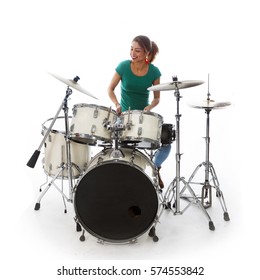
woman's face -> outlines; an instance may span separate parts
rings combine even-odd
[[[132,59],[133,62],[140,62],[145,61],[146,55],[145,51],[137,42],[133,41],[131,45],[130,55]]]

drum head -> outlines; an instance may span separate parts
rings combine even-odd
[[[158,209],[158,198],[154,187],[150,179],[140,170],[128,164],[111,162],[99,165],[85,174],[80,181],[76,189],[75,196],[74,205],[77,217],[81,225],[89,232],[100,239],[110,242],[124,242],[132,240],[141,235],[148,230],[153,223],[156,217]]]

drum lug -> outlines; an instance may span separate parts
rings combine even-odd
[[[52,137],[49,133],[48,140],[50,142],[52,142]]]
[[[131,130],[131,126],[133,126],[132,121],[130,119],[130,108],[128,111],[128,117],[126,125],[127,130]]]
[[[77,114],[77,109],[73,108],[73,116],[74,118]]]
[[[96,130],[96,125],[92,125],[91,129],[91,133],[94,134]]]
[[[127,123],[126,126],[127,130],[131,130],[131,126],[133,126],[132,122],[131,121]]]
[[[138,130],[138,136],[142,135],[142,127],[139,127]]]
[[[99,157],[97,163],[97,165],[99,165],[103,162],[103,158],[101,157]]]
[[[139,124],[142,124],[143,122],[143,111],[142,111],[140,116],[139,117]]]
[[[74,130],[75,125],[73,123],[70,127],[71,132],[75,131]]]
[[[134,165],[134,155],[132,155],[132,157],[130,159],[130,165]]]
[[[96,118],[98,117],[98,111],[97,106],[95,110],[94,109],[93,117]]]

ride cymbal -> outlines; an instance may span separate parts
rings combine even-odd
[[[165,91],[170,90],[183,89],[200,85],[204,83],[204,81],[196,80],[187,80],[183,81],[175,81],[168,83],[159,84],[148,88],[148,90],[157,91]]]
[[[93,98],[98,99],[98,98],[93,95],[83,88],[77,83],[77,80],[80,78],[78,77],[74,78],[73,80],[69,79],[66,79],[58,75],[51,73],[49,73],[50,75],[67,85]]]

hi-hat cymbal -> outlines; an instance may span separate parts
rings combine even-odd
[[[204,100],[206,101],[198,102],[194,102],[190,104],[189,105],[194,108],[203,109],[220,109],[231,105],[231,103],[227,101],[221,102],[217,102],[213,100]]]
[[[148,88],[148,90],[155,91],[164,91],[171,90],[182,89],[196,86],[200,85],[204,83],[204,81],[196,80],[186,80],[184,81],[175,81],[168,83],[159,84]]]
[[[66,79],[58,75],[51,73],[49,73],[50,75],[67,85],[93,98],[98,99],[98,98],[93,95],[80,86],[77,82],[77,81],[72,80],[70,79]]]

